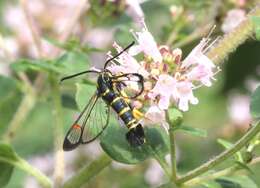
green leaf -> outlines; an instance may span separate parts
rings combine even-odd
[[[119,125],[110,125],[104,132],[101,138],[101,146],[106,153],[113,159],[119,162],[130,164],[135,164],[145,160],[146,159],[154,156],[162,158],[169,152],[169,140],[167,139],[167,135],[163,129],[159,128],[145,128],[146,143],[142,146],[135,148],[130,146],[127,141],[125,136],[128,130],[124,127],[120,127]]]
[[[21,59],[11,64],[11,68],[16,71],[18,72],[21,71],[33,70],[36,71],[44,71],[58,73],[64,73],[64,67],[59,66],[50,61],[40,60],[39,60]]]
[[[0,87],[1,85],[0,94],[0,114],[3,114],[1,115],[0,128],[0,137],[5,132],[9,124],[9,123],[13,117],[13,115],[17,109],[17,107],[19,104],[21,100],[22,96],[22,94],[19,89],[19,82],[9,77],[6,77],[0,76]]]
[[[243,175],[239,176],[225,177],[224,177],[214,180],[217,182],[224,188],[258,188],[258,187],[253,180],[252,181],[249,177],[245,176],[242,176]]]
[[[229,149],[233,146],[233,144],[223,139],[217,139],[217,142],[223,146],[224,148]]]
[[[254,25],[254,27],[257,41],[258,40],[260,40],[260,16],[252,16],[251,19]]]
[[[157,188],[178,188],[178,186],[176,186],[173,182],[169,182],[167,183],[166,183],[162,185],[161,185]]]
[[[222,188],[242,188],[239,183],[231,181],[232,180],[224,179],[216,179],[216,181],[221,187]]]
[[[183,125],[181,125],[177,127],[173,130],[175,131],[179,130],[188,134],[195,136],[203,137],[207,137],[207,131],[202,129],[192,127]]]
[[[13,170],[13,164],[15,164],[17,162],[18,158],[16,154],[11,147],[7,144],[0,142],[0,178],[0,184],[1,186],[5,186],[9,181],[11,177]]]
[[[64,54],[57,59],[55,61],[55,65],[59,67],[63,67],[63,74],[65,75],[69,75],[84,71],[89,69],[89,66],[90,62],[88,57],[86,54],[75,52],[68,52]],[[79,77],[81,79],[89,75],[90,74],[86,74]],[[71,80],[75,82],[75,79],[73,79]],[[93,76],[93,74],[92,74],[89,76]]]
[[[213,181],[208,181],[210,182],[202,183],[202,185],[208,188],[222,188],[221,185],[220,186],[217,182]]]
[[[92,85],[83,84],[79,83],[76,83],[76,89],[77,87],[76,94],[76,101],[77,105],[80,110],[83,110],[85,106],[89,101],[92,96],[93,96],[96,91],[96,87]]]
[[[71,38],[65,42],[60,42],[54,39],[49,38],[45,38],[48,42],[59,48],[63,49],[69,52],[79,52],[83,53],[98,52],[103,51],[97,48],[91,47],[87,45],[82,45],[79,39],[74,37],[75,38]]]
[[[239,161],[234,162],[242,169],[244,169],[248,171],[249,173],[253,175],[254,173],[247,164]]]
[[[0,185],[3,186],[7,185],[11,178],[13,171],[14,166],[13,168],[13,166],[7,163],[4,163],[0,162]]]
[[[1,174],[0,180],[0,184],[3,179],[3,183],[8,182],[12,173],[13,167],[17,167],[23,170],[29,174],[34,176],[42,186],[43,187],[49,188],[51,187],[51,183],[49,179],[37,169],[33,167],[27,162],[18,156],[15,152],[10,145],[2,142],[0,142],[0,176]],[[3,169],[4,167],[6,171],[3,173],[1,172]],[[2,165],[2,164],[7,164],[3,166]]]
[[[11,147],[11,146],[5,143],[0,142],[0,160],[4,161],[6,160],[10,160],[14,161],[18,160],[18,157],[14,151]]]
[[[233,146],[233,144],[223,139],[217,139],[217,142],[223,146],[224,148],[229,149]],[[235,157],[236,155],[236,159],[240,162],[243,163],[243,158],[241,152],[236,152]]]
[[[260,86],[258,86],[256,90],[254,92],[251,97],[250,106],[250,110],[252,117],[258,119],[256,118],[260,118]]]

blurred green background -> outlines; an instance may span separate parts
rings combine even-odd
[[[259,82],[260,74],[260,42],[256,41],[253,37],[247,41],[228,57],[221,66],[222,71],[217,74],[213,86],[209,88],[203,87],[195,91],[195,95],[199,100],[199,104],[195,106],[190,106],[190,110],[184,114],[184,124],[206,130],[209,135],[205,138],[192,136],[181,132],[177,133],[178,159],[178,167],[181,172],[185,172],[194,168],[211,158],[223,150],[222,146],[216,142],[219,137],[233,142],[242,136],[248,128],[250,120],[249,111],[249,97]],[[221,27],[229,11],[233,9],[240,9],[247,12],[254,6],[255,1],[247,1],[241,5],[236,0],[220,1],[192,1],[148,0],[141,3],[147,26],[159,45],[169,43],[173,48],[180,47],[183,51],[184,58],[190,51],[209,30],[204,34],[198,30],[209,24],[216,24],[216,28],[212,34],[212,38],[223,34]],[[134,16],[126,13],[130,6],[124,1],[99,1],[89,0],[89,6],[85,10],[74,29],[74,35],[80,42],[102,50],[95,52],[90,50],[85,53],[74,50],[66,51],[68,68],[71,73],[87,69],[92,65],[99,66],[103,64],[106,51],[111,48],[113,40],[123,45],[134,39],[129,30],[136,27]],[[0,49],[0,136],[4,136],[22,100],[26,95],[26,88],[18,75],[10,67],[13,62],[23,58],[38,59],[38,55],[32,47],[32,41],[28,38],[27,23],[22,23],[24,17],[19,1],[7,1],[0,1],[1,24],[0,29],[1,37],[5,42],[9,54]],[[52,116],[52,90],[46,81],[37,95],[36,103],[26,116],[25,121],[20,123],[11,142],[16,152],[51,177],[54,162],[53,143],[53,132],[54,120]],[[125,188],[148,187],[156,187],[164,182],[166,178],[162,174],[161,169],[151,160],[147,160],[138,165],[121,165],[117,163],[111,165],[90,181],[86,187],[119,187]],[[45,42],[48,38],[58,39],[61,32],[59,31],[70,18],[77,8],[77,1],[61,0],[57,2],[50,0],[29,0],[28,5],[36,26]],[[68,178],[84,164],[87,164],[102,152],[97,142],[83,147],[76,151],[65,153],[65,160],[66,166],[65,177]],[[74,97],[76,90],[74,80],[60,86],[63,98],[62,118],[64,125],[64,133],[66,132],[78,112]],[[16,168],[7,188],[32,187],[37,186],[34,181],[19,169]],[[255,173],[250,175],[260,188],[260,165],[256,164],[252,168]],[[36,79],[38,72],[29,70],[25,72],[31,81]],[[46,45],[45,49],[47,55],[51,49]],[[195,33],[195,37],[187,41],[188,37]],[[47,72],[41,73],[47,78]],[[175,37],[169,41],[173,33]],[[48,56],[44,59],[52,59]]]

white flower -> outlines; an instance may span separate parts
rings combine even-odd
[[[168,109],[168,108],[170,104],[170,100],[173,94],[176,93],[176,83],[177,83],[176,79],[171,76],[166,74],[161,74],[163,75],[159,75],[158,81],[157,81],[155,86],[150,92],[148,95],[150,97],[154,99],[154,98],[158,96],[160,97],[158,105],[162,110]]]
[[[212,79],[213,79],[214,74],[212,70],[213,69],[203,64],[200,64],[198,65],[191,70],[191,71],[186,74],[187,78],[191,81],[200,81],[203,85],[208,86],[208,87],[212,85],[211,80]]]
[[[152,107],[151,105],[145,114],[143,119],[142,122],[144,125],[148,125],[161,124],[167,132],[169,128],[168,122],[167,124],[165,117],[165,113],[164,110],[160,109],[157,105],[152,105]]]
[[[213,75],[214,77],[213,69],[216,67],[214,63],[205,55],[204,56],[205,50],[205,48],[208,42],[208,40],[203,38],[200,42],[191,52],[184,60],[181,64],[181,68],[187,70],[187,71],[186,75],[188,80],[193,81],[200,81],[203,85],[208,86],[208,87],[212,85],[211,80],[211,79],[214,79]]]
[[[129,51],[129,52],[131,55],[135,55],[141,52],[143,52],[148,56],[152,57],[153,60],[157,62],[161,62],[162,61],[162,57],[160,53],[156,43],[153,37],[149,31],[144,27],[141,32],[132,33],[138,42],[138,45],[133,46]]]
[[[154,98],[159,97],[159,101],[158,105],[161,109],[165,110],[169,107],[171,99],[172,99],[178,104],[178,108],[183,111],[187,111],[188,109],[188,105],[189,101],[192,104],[196,104],[198,103],[198,99],[193,95],[193,85],[190,81],[186,80],[183,80],[179,81],[169,75],[163,74],[164,75],[160,75],[158,80],[155,86],[148,95],[150,97],[154,99]]]
[[[198,104],[198,100],[193,94],[193,84],[189,81],[185,80],[185,81],[178,82],[176,88],[177,86],[177,92],[178,93],[174,94],[176,99],[177,97],[178,101],[178,108],[183,111],[187,111],[188,109],[188,103],[190,102],[192,104]]]
[[[139,64],[135,58],[131,56],[128,52],[125,52],[122,54],[117,58],[115,60],[117,64],[113,64],[108,67],[109,70],[113,73],[138,73],[142,75],[142,76],[146,78],[148,76],[148,72],[144,69],[144,67]],[[123,49],[116,43],[115,42],[113,46],[114,46],[118,52],[121,52]]]
[[[212,81],[216,73],[213,69],[217,68],[213,62],[205,55],[208,49],[212,46],[214,42],[208,45],[210,38],[203,38],[200,42],[183,61],[181,61],[182,51],[179,49],[175,49],[171,51],[169,47],[163,45],[158,47],[153,37],[143,22],[143,28],[141,32],[132,33],[138,42],[138,44],[130,48],[128,52],[124,52],[122,55],[115,59],[114,64],[113,64],[107,68],[115,74],[122,73],[138,73],[143,75],[145,83],[149,83],[149,88],[145,87],[141,96],[137,100],[143,101],[143,104],[148,104],[147,100],[151,105],[144,117],[151,120],[144,120],[145,124],[156,124],[159,122],[164,125],[165,119],[164,111],[168,109],[172,105],[183,111],[187,111],[189,108],[189,104],[198,104],[198,99],[193,95],[193,90],[203,85],[210,87],[212,85]],[[141,52],[144,58],[139,61],[133,57]],[[114,46],[118,52],[123,51],[121,47],[115,43]],[[143,105],[138,105],[139,107]]]

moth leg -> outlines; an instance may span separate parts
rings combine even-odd
[[[144,115],[142,112],[135,108],[132,109],[133,115],[137,120],[139,120],[141,119],[145,116]]]

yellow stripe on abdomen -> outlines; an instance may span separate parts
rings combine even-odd
[[[102,93],[102,96],[106,96],[110,91],[109,89],[106,89],[104,93]]]
[[[132,110],[128,107],[124,107],[118,114],[120,116],[124,114],[126,112]]]
[[[114,98],[112,102],[110,104],[112,105],[116,102],[121,99],[121,97],[118,97]]]

